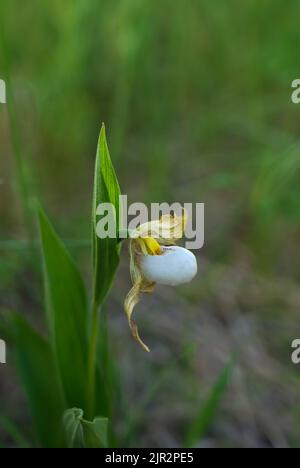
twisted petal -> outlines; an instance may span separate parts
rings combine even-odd
[[[146,344],[144,343],[139,334],[137,326],[135,322],[132,318],[133,309],[136,306],[140,299],[141,292],[152,292],[154,288],[154,283],[148,283],[144,285],[140,283],[136,283],[129,292],[126,297],[124,306],[128,319],[129,326],[133,337],[141,346],[145,351],[150,352],[150,350]]]
[[[130,243],[130,270],[133,286],[127,295],[124,303],[124,307],[128,320],[129,325],[132,335],[137,342],[141,345],[144,350],[148,352],[150,351],[148,347],[142,340],[139,335],[138,328],[132,317],[133,312],[134,308],[140,300],[141,292],[153,292],[155,285],[155,283],[149,281],[143,278],[139,266],[139,257],[141,254],[141,247],[139,242],[132,240]]]
[[[153,238],[157,240],[160,244],[167,245],[173,244],[178,240],[182,238],[184,233],[187,221],[187,218],[185,210],[183,210],[183,216],[171,215],[164,215],[158,220],[148,222],[141,225],[132,233],[132,237],[138,238]]]

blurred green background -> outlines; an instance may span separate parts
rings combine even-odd
[[[153,352],[146,357],[131,339],[122,307],[123,300],[130,286],[128,254],[123,250],[121,267],[109,301],[110,337],[125,406],[132,409],[135,431],[131,431],[131,423],[116,410],[116,422],[128,445],[150,447],[180,447],[193,419],[232,352],[238,355],[234,373],[220,407],[201,441],[201,446],[282,447],[297,445],[299,438],[300,368],[291,363],[291,341],[300,337],[299,313],[300,295],[298,284],[300,273],[299,227],[300,213],[300,132],[299,127],[300,107],[291,102],[291,81],[299,77],[299,2],[279,0],[212,1],[206,0],[163,0],[159,2],[144,0],[51,0],[25,2],[1,0],[0,78],[7,79],[9,103],[0,107],[0,320],[12,309],[28,316],[37,327],[42,327],[42,295],[33,199],[38,196],[81,267],[89,286],[89,251],[91,195],[95,152],[101,122],[105,121],[111,156],[123,191],[130,201],[205,202],[205,247],[198,252],[199,274],[190,285],[176,289],[158,287],[154,296],[144,298],[137,310],[137,322]],[[13,417],[29,435],[31,430],[26,403],[12,365],[13,352],[9,350],[9,364],[0,368],[0,410]],[[3,445],[13,445],[12,439],[0,434]],[[25,241],[32,236],[34,251]]]

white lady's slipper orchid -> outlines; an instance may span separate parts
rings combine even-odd
[[[141,293],[146,292],[153,292],[156,283],[166,285],[170,285],[174,286],[192,281],[197,272],[197,262],[193,253],[186,249],[175,245],[176,241],[182,238],[186,224],[186,216],[184,212],[183,216],[178,216],[164,215],[158,220],[143,224],[130,234],[130,269],[133,286],[126,297],[124,305],[133,337],[140,343],[144,350],[149,352],[149,348],[144,344],[139,335],[137,326],[132,318],[133,309],[139,301]]]

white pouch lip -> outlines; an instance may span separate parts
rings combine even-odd
[[[190,282],[195,276],[197,272],[197,261],[195,255],[190,251],[182,247],[176,246],[161,246],[163,253],[160,255],[142,255],[139,262],[141,271],[144,277],[149,281],[164,285],[169,285],[174,286]]]

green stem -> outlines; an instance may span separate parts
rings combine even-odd
[[[90,420],[92,420],[94,416],[95,404],[95,383],[96,373],[97,351],[98,340],[99,328],[99,320],[98,307],[94,301],[92,309],[92,318],[91,331],[89,343],[88,358],[88,374],[87,397],[87,415]]]

